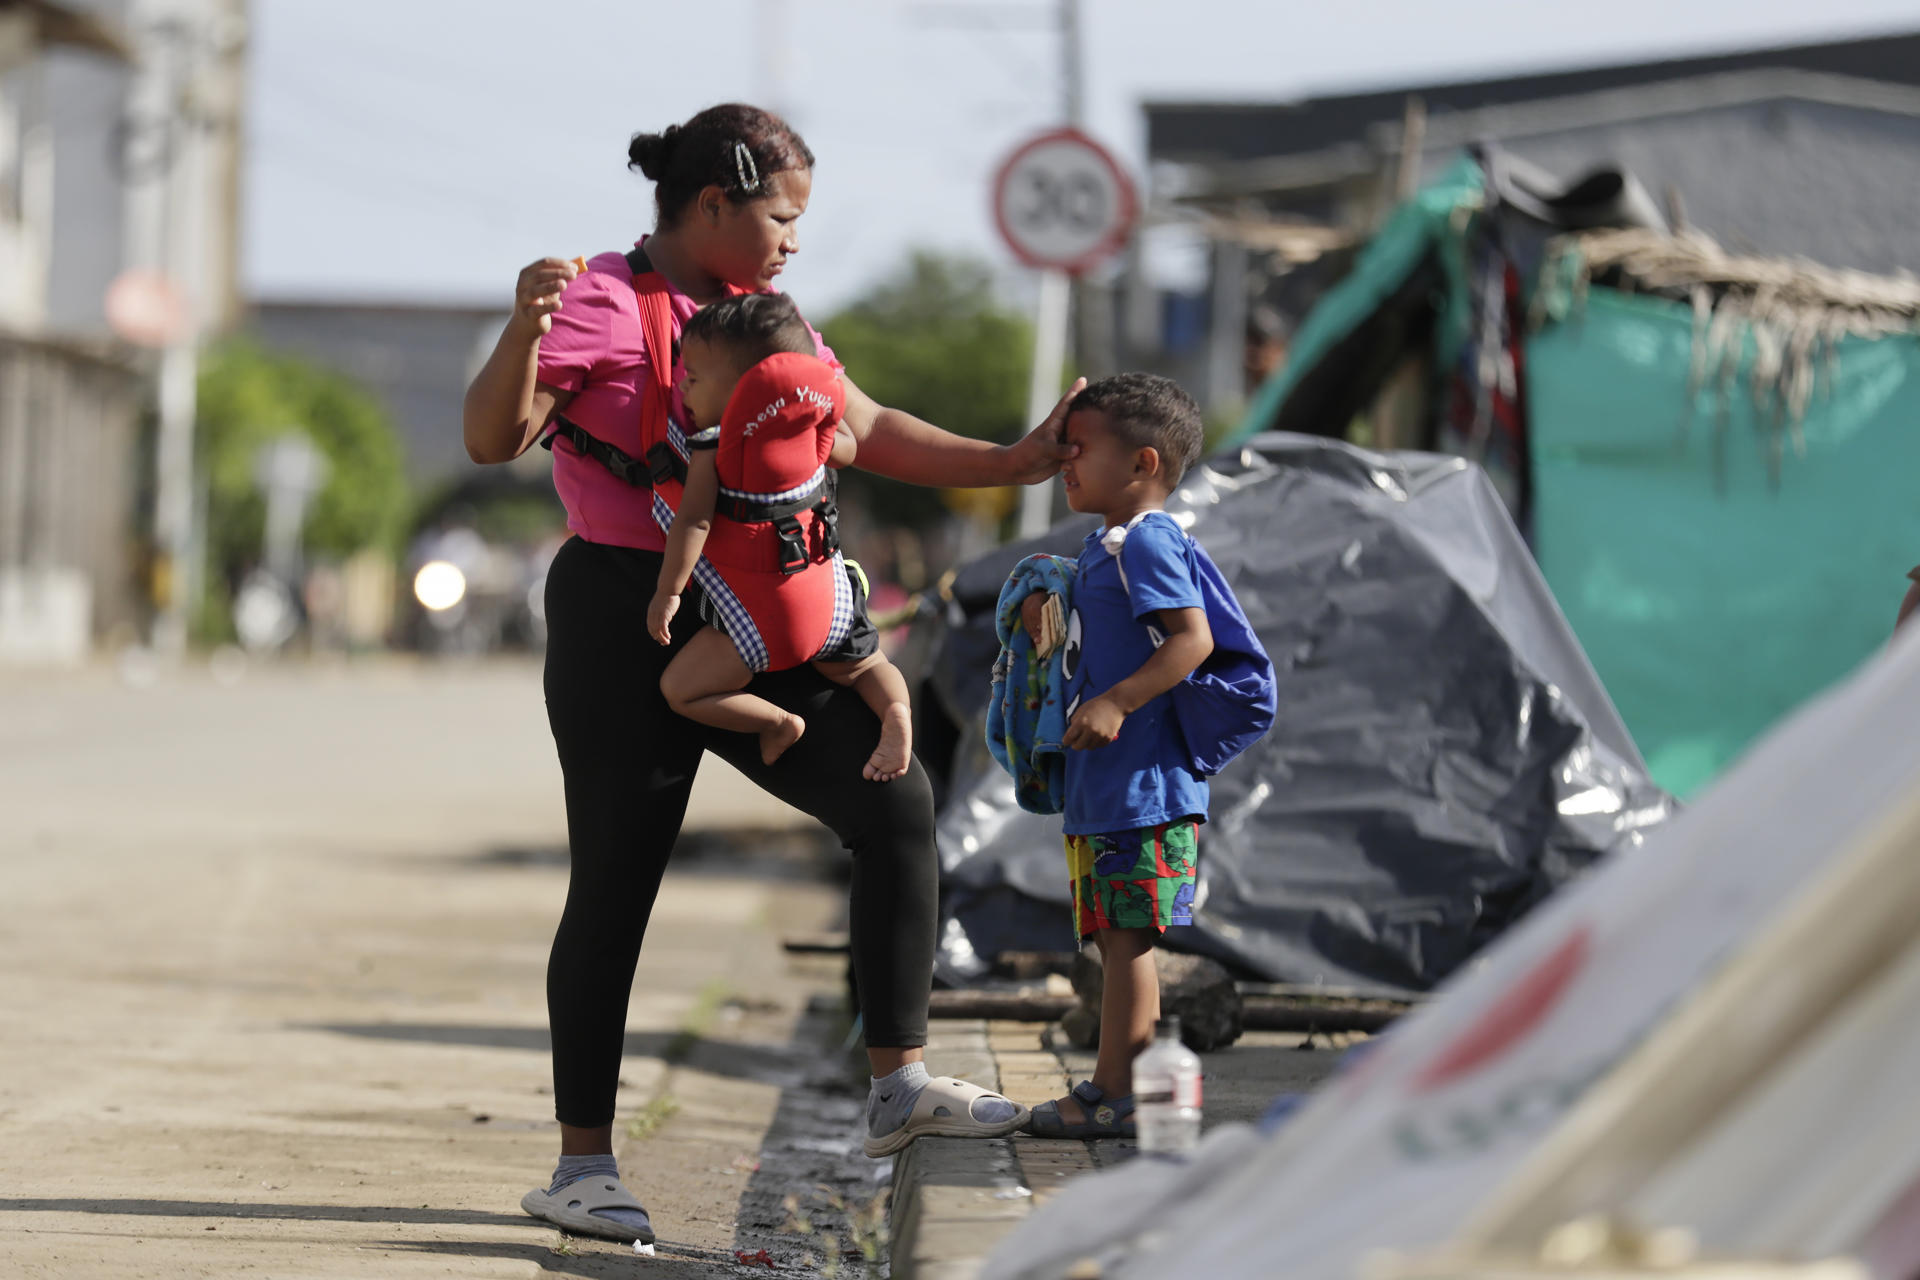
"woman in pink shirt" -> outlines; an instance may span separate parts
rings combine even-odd
[[[678,485],[662,477],[657,491],[622,460],[642,458],[641,403],[653,371],[635,282],[650,269],[666,281],[677,367],[679,328],[697,307],[740,292],[768,290],[798,246],[795,228],[809,201],[813,155],[783,120],[748,106],[716,106],[662,133],[634,136],[628,162],[656,183],[656,228],[633,255],[603,253],[585,264],[545,258],[520,273],[513,315],[466,396],[463,435],[477,463],[509,462],[553,429],[554,478],[573,532],[548,571],[545,694],[565,781],[571,863],[569,891],[549,962],[548,995],[562,1158],[550,1186],[523,1199],[527,1211],[572,1230],[624,1240],[653,1239],[644,1208],[618,1183],[610,1136],[626,1012],[645,924],[678,832],[701,753],[711,749],[761,787],[831,827],[853,855],[850,942],[873,1081],[867,1114],[869,1155],[892,1154],[919,1135],[1000,1136],[1019,1127],[1026,1109],[957,1080],[930,1077],[922,1061],[935,939],[937,875],[931,790],[921,765],[887,784],[860,776],[880,728],[860,697],[805,667],[755,678],[752,691],[805,718],[807,747],[763,765],[755,738],[711,729],[674,716],[658,690],[663,666],[702,622],[696,607],[675,616],[671,649],[653,642],[644,626],[665,543],[655,505],[678,501]],[[1007,447],[957,436],[871,400],[846,379],[846,424],[858,444],[855,465],[906,482],[947,487],[1037,483],[1051,478],[1070,453],[1059,437],[1066,400],[1032,434]],[[669,433],[682,454],[689,424],[676,389]]]

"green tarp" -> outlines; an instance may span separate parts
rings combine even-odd
[[[1565,320],[1545,327],[1527,345],[1535,552],[1548,581],[1659,782],[1682,796],[1706,783],[1765,728],[1886,643],[1909,569],[1920,562],[1920,337],[1841,340],[1828,394],[1816,394],[1804,423],[1804,457],[1789,442],[1773,474],[1771,416],[1757,411],[1742,368],[1716,462],[1716,391],[1703,389],[1683,435],[1694,324],[1689,308],[1665,300],[1595,288]]]
[[[1312,308],[1292,342],[1287,363],[1258,388],[1237,427],[1220,443],[1222,448],[1235,447],[1274,423],[1282,405],[1315,370],[1401,286],[1422,260],[1437,250],[1449,286],[1438,304],[1445,309],[1436,333],[1435,367],[1445,367],[1456,353],[1468,319],[1461,234],[1463,218],[1479,208],[1484,181],[1483,171],[1471,158],[1461,157],[1437,180],[1398,207],[1360,253],[1350,273]],[[1345,422],[1330,424],[1337,434]]]

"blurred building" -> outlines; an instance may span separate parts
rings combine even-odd
[[[1920,195],[1920,32],[1835,42],[1454,83],[1416,85],[1282,103],[1153,102],[1146,107],[1154,218],[1188,223],[1205,237],[1210,258],[1206,291],[1130,307],[1126,332],[1140,348],[1182,352],[1212,411],[1227,411],[1244,390],[1240,372],[1249,306],[1270,305],[1297,318],[1344,267],[1344,248],[1371,229],[1398,198],[1439,172],[1462,148],[1487,142],[1565,181],[1604,166],[1626,171],[1667,211],[1738,251],[1809,258],[1827,265],[1884,273],[1920,268],[1920,238],[1912,233],[1912,212]]]
[[[462,441],[460,410],[467,384],[492,348],[508,315],[502,308],[321,300],[278,299],[254,301],[245,319],[246,332],[267,347],[310,360],[348,374],[381,400],[392,416],[405,446],[409,479],[418,487],[431,487],[468,478],[473,468]],[[544,472],[545,456],[540,453],[536,462]]]
[[[139,424],[163,361],[141,349],[174,347],[175,422],[185,389],[185,421],[191,424],[192,350],[198,338],[229,326],[238,311],[238,223],[245,0],[0,0],[0,660],[73,660],[104,634],[130,634],[146,614],[155,465],[143,449]],[[191,506],[190,481],[173,484],[172,501]]]

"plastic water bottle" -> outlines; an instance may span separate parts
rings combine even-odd
[[[1199,1142],[1202,1114],[1202,1082],[1200,1058],[1182,1044],[1179,1018],[1166,1016],[1156,1023],[1155,1040],[1133,1063],[1132,1074],[1139,1151],[1147,1155],[1178,1158],[1188,1156]]]

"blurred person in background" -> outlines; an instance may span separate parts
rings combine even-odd
[[[1909,586],[1897,612],[1895,628],[1896,632],[1905,625],[1920,603],[1920,565],[1908,572]]]
[[[1285,365],[1292,334],[1291,326],[1279,310],[1269,304],[1259,303],[1249,308],[1245,331],[1243,355],[1244,387],[1250,396]]]
[[[685,470],[679,329],[699,306],[744,293],[768,291],[797,246],[796,225],[809,204],[814,155],[783,120],[750,106],[721,105],[630,144],[628,163],[655,183],[656,228],[629,253],[605,252],[588,261],[545,258],[519,273],[513,315],[465,398],[464,441],[475,462],[507,463],[550,434],[555,482],[574,534],[556,555],[547,578],[545,695],[565,782],[571,864],[568,895],[548,965],[548,997],[562,1156],[549,1185],[522,1200],[526,1211],[575,1231],[629,1241],[654,1238],[644,1208],[618,1182],[611,1131],[628,999],[647,920],[681,824],[702,751],[715,751],[758,786],[831,827],[852,854],[850,945],[872,1078],[866,1150],[876,1158],[900,1150],[919,1135],[995,1136],[1013,1132],[1028,1114],[1007,1099],[954,1079],[930,1077],[923,1060],[937,921],[937,870],[931,788],[920,763],[883,787],[860,776],[879,729],[860,696],[806,667],[754,677],[751,692],[806,720],[808,747],[763,764],[755,737],[721,731],[675,717],[658,689],[663,667],[701,625],[698,607],[680,610],[666,647],[647,636],[646,617]],[[1069,396],[1028,436],[1007,447],[959,436],[872,401],[847,379],[845,422],[857,441],[857,466],[902,481],[946,488],[1048,481],[1072,453],[1060,436]],[[818,357],[838,365],[815,333]]]

